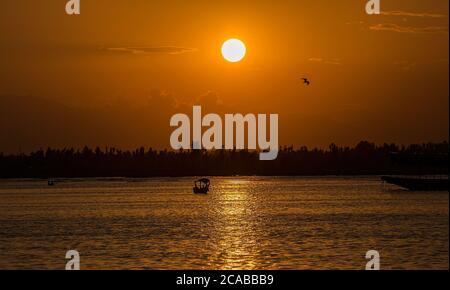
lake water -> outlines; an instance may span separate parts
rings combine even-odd
[[[368,250],[379,250],[382,269],[448,269],[449,257],[449,205],[448,192],[430,192],[412,193],[389,186],[383,186],[378,177],[343,178],[339,177],[289,178],[279,177],[224,177],[212,179],[212,191],[206,196],[192,194],[192,178],[124,179],[85,179],[57,180],[56,186],[48,188],[46,180],[0,180],[0,269],[65,269],[65,252],[74,248],[81,253],[81,269],[365,269],[365,255]]]

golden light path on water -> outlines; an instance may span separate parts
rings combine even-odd
[[[256,269],[259,265],[256,260],[259,255],[259,244],[257,236],[261,229],[258,228],[259,224],[255,218],[255,213],[258,209],[257,202],[250,194],[251,184],[248,180],[231,180],[223,182],[217,186],[217,197],[216,202],[211,204],[214,208],[214,204],[220,204],[213,211],[216,226],[211,228],[212,232],[210,236],[214,237],[212,245],[214,249],[209,266],[214,268],[215,260],[219,260],[222,269],[234,269],[243,267],[247,269]]]

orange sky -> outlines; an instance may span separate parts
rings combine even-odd
[[[326,0],[268,1],[217,1],[81,0],[81,16],[67,16],[64,11],[65,1],[10,0],[0,2],[0,152],[25,151],[49,146],[56,147],[108,145],[126,148],[141,146],[161,148],[168,147],[170,134],[169,119],[173,113],[188,112],[193,104],[202,105],[206,111],[218,113],[278,113],[280,117],[280,144],[324,147],[333,142],[342,145],[352,145],[363,139],[379,143],[388,142],[407,143],[448,140],[448,76],[448,0],[398,0],[382,1],[382,15],[366,16],[364,0],[330,1]],[[247,57],[241,63],[228,63],[221,57],[220,48],[224,40],[235,37],[244,40],[248,50]],[[313,81],[310,87],[303,86],[298,79],[305,75]]]

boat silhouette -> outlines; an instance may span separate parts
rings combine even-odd
[[[409,190],[414,191],[448,191],[449,189],[448,177],[431,177],[421,176],[417,177],[397,176],[382,176],[381,179],[385,182],[396,185]]]
[[[195,180],[193,191],[196,194],[206,194],[209,192],[210,180],[206,178],[203,178],[196,181]]]
[[[391,153],[390,158],[394,164],[395,163],[415,167],[424,172],[420,175],[416,176],[382,176],[381,178],[385,183],[393,184],[412,191],[449,191],[448,175],[429,175],[430,170],[437,170],[437,172],[442,172],[443,168],[447,168],[448,173],[448,154],[405,154]]]

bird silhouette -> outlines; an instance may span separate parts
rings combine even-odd
[[[303,83],[308,86],[310,85],[310,81],[306,78],[301,78],[302,81],[303,79]]]

